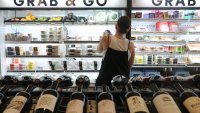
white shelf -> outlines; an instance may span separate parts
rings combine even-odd
[[[149,19],[139,18],[132,18],[132,21],[142,22],[146,21],[147,22],[152,21],[150,22],[164,21],[171,21],[184,22],[199,22],[200,21],[200,17],[199,19],[166,19],[162,18],[164,19],[160,18],[153,18]]]
[[[183,35],[190,34],[199,34],[200,36],[200,32],[163,32],[153,31],[155,32],[151,31],[144,32],[138,31],[131,31],[132,34],[156,34],[154,35],[163,34],[161,35],[168,34],[178,35],[182,35],[185,34]]]

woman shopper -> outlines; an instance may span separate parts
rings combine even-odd
[[[135,55],[134,47],[135,47],[133,43],[130,40],[126,39],[126,34],[131,28],[131,22],[130,18],[126,16],[123,16],[119,18],[115,26],[116,30],[115,36],[114,34],[113,36],[109,35],[105,36],[105,35],[100,39],[100,43],[98,44],[97,51],[104,54],[100,71],[96,81],[96,86],[101,86],[99,85],[105,84],[111,87],[111,81],[114,76],[119,75],[123,75],[127,78],[129,78],[129,72],[133,64]]]

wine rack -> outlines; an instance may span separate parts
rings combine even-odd
[[[58,91],[60,95],[56,105],[55,112],[56,113],[65,113],[67,104],[70,100],[70,96],[77,88],[76,86],[73,86],[69,87],[62,87],[58,88]],[[114,87],[110,89],[110,93],[113,95],[114,99],[115,106],[117,113],[129,113],[125,97],[125,94],[128,92],[123,89],[117,88],[118,87]],[[102,91],[102,87],[100,86],[97,87],[91,86],[83,90],[84,95],[85,93],[86,99],[84,106],[84,113],[87,113],[87,102],[91,100],[98,102],[97,101],[98,96]],[[153,106],[152,101],[153,91],[148,87],[142,87],[144,88],[140,88],[139,91],[145,101],[150,112],[151,113],[157,113],[157,112],[154,105]],[[7,100],[5,104],[2,107],[1,105],[0,111],[3,111],[6,107],[10,101],[15,95],[17,92],[22,91],[24,90],[24,86],[26,86],[27,85],[23,85],[19,82],[15,85],[8,85],[10,90],[7,92],[6,93]],[[183,113],[188,113],[186,109],[183,107],[181,102],[180,101],[178,92],[174,89],[168,85],[169,86],[161,87],[160,89],[169,93],[173,98],[182,112]],[[39,88],[39,91],[37,86],[32,92],[31,94],[32,96],[32,100],[31,104],[27,108],[30,112],[28,113],[32,113],[39,97],[41,93],[44,89]],[[185,90],[188,91],[193,91],[200,96],[200,89],[198,89],[194,87],[188,86],[188,84],[184,84],[186,85],[183,85]],[[137,90],[135,89],[134,89],[135,91]]]

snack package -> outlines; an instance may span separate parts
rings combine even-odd
[[[169,26],[169,31],[172,32],[179,32],[179,26],[177,22],[168,22]]]
[[[157,22],[156,25],[156,30],[162,32],[169,32],[169,29],[168,22]]]

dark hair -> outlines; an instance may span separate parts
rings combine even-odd
[[[131,21],[129,17],[127,16],[123,16],[119,18],[117,22],[119,28],[119,32],[125,34],[127,29],[131,26]]]

